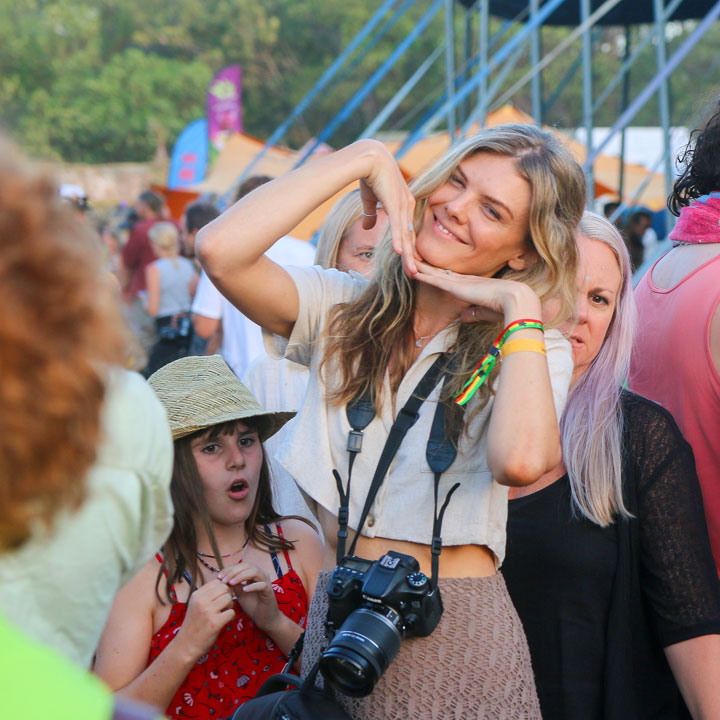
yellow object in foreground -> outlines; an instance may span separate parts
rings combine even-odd
[[[2,717],[13,720],[111,720],[113,709],[113,697],[110,691],[95,677],[77,667],[54,651],[35,642],[18,631],[0,615],[0,644],[2,651],[0,662],[0,696],[2,700]]]

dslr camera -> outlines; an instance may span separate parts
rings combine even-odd
[[[319,666],[324,678],[341,693],[354,697],[363,697],[371,693],[378,680],[397,654],[403,637],[424,637],[431,634],[439,622],[443,609],[439,588],[433,587],[428,577],[420,571],[418,561],[411,556],[391,551],[378,560],[372,561],[354,556],[346,556],[333,572],[328,586],[329,608],[325,627],[332,639],[320,660]]]

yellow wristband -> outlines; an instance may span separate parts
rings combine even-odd
[[[546,356],[546,350],[544,342],[542,340],[518,338],[516,339],[510,340],[503,344],[500,350],[501,359],[510,354],[515,352],[526,351],[539,353]]]

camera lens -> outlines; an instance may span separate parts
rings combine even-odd
[[[400,617],[394,610],[385,606],[375,610],[361,608],[351,613],[334,637],[320,660],[320,669],[325,679],[345,695],[356,697],[363,697],[371,693],[375,685],[397,653],[401,643],[401,635],[397,627]]]

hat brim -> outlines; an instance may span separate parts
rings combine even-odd
[[[260,440],[264,442],[275,434],[290,420],[295,416],[297,412],[241,411],[220,414],[206,418],[198,418],[198,422],[190,427],[186,425],[181,428],[172,429],[173,440],[177,440],[208,429],[216,425],[236,421],[247,421],[257,429]],[[249,422],[256,419],[257,423]]]

